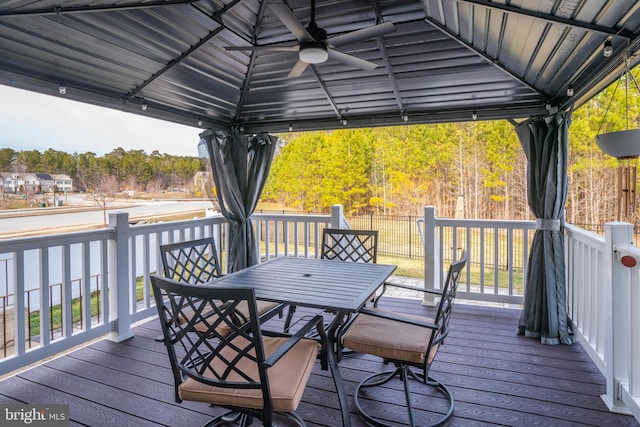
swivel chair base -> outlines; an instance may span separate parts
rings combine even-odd
[[[410,401],[409,380],[413,379],[422,385],[432,386],[442,393],[449,402],[449,406],[447,412],[435,422],[425,425],[420,423],[421,426],[428,427],[436,427],[444,425],[453,414],[454,406],[454,399],[450,391],[445,385],[429,376],[425,382],[423,375],[413,372],[409,366],[398,366],[394,370],[376,373],[368,377],[358,385],[354,393],[354,403],[357,410],[363,420],[372,425],[378,427],[389,427],[389,421],[379,420],[368,414],[359,402],[359,397],[361,389],[383,385],[397,376],[399,376],[403,383],[408,418],[408,422],[402,425],[415,426],[413,409]]]

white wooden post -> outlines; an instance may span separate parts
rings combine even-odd
[[[71,309],[73,296],[72,293],[70,271],[71,273],[70,245],[66,244],[61,248],[62,262],[62,280],[61,307],[65,308],[62,314],[62,333],[65,338],[70,338],[73,333],[73,314]]]
[[[442,286],[440,284],[441,276],[440,272],[441,270],[439,251],[440,250],[437,238],[436,229],[436,220],[435,207],[427,205],[424,209],[424,283],[425,289],[438,289]],[[435,295],[426,293],[425,292],[422,303],[424,305],[435,306]]]
[[[109,289],[110,321],[114,320],[115,330],[110,334],[109,339],[120,342],[133,337],[131,326],[129,280],[129,234],[128,213],[123,212],[109,213],[109,226],[114,232],[113,239],[109,239],[109,268],[108,277]]]
[[[331,228],[335,228],[342,229],[349,228],[349,227],[345,220],[343,206],[341,205],[333,205],[331,208]]]
[[[633,224],[620,222],[605,223],[605,238],[606,252],[608,259],[606,263],[608,271],[605,277],[610,277],[612,281],[602,284],[605,286],[606,328],[605,354],[606,370],[606,394],[601,396],[610,411],[625,414],[631,414],[622,400],[622,382],[627,383],[629,376],[629,366],[631,362],[629,358],[630,350],[628,339],[631,325],[630,320],[630,302],[629,298],[630,286],[630,269],[621,264],[615,251],[615,245],[633,245]]]
[[[25,312],[26,303],[25,298],[25,266],[24,251],[18,251],[14,253],[15,258],[14,273],[14,279],[15,287],[14,292],[15,296],[14,317],[15,323],[7,327],[14,327],[15,347],[15,355],[23,355],[26,351],[26,332],[25,323],[26,319]],[[47,248],[42,250],[49,250]]]
[[[50,282],[49,275],[49,248],[45,247],[40,249],[39,265],[40,279],[39,306],[41,308],[50,306],[50,300],[51,294],[47,291]],[[51,340],[50,332],[51,328],[50,317],[45,315],[46,316],[40,316],[40,336],[41,344],[44,348],[49,345]]]

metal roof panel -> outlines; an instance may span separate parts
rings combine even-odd
[[[297,45],[297,40],[269,5],[281,0],[121,0],[72,0],[60,6],[59,0],[10,0],[0,3],[0,83],[55,95],[58,85],[66,84],[68,98],[187,124],[222,127],[242,126],[246,131],[286,131],[291,123],[297,130],[341,127],[345,118],[349,126],[405,124],[400,113],[409,113],[410,123],[429,123],[441,120],[468,120],[470,111],[477,111],[480,118],[514,118],[544,112],[547,103],[563,109],[574,102],[581,103],[618,77],[625,60],[635,65],[640,44],[640,3],[621,0],[548,0],[535,2],[498,0],[317,0],[316,23],[327,31],[328,38],[386,22],[394,22],[395,32],[337,47],[340,51],[379,65],[371,72],[333,61],[307,67],[299,78],[287,78],[297,59],[297,52],[269,52],[261,50],[226,50],[233,46]],[[292,13],[304,27],[311,21],[310,0],[287,0]],[[615,52],[609,59],[602,56],[603,41],[611,40]],[[577,93],[572,99],[565,94],[569,84]],[[144,111],[138,107],[143,101],[149,107]]]

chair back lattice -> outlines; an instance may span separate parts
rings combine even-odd
[[[378,230],[355,230],[343,229],[325,228],[323,231],[321,257],[323,259],[336,259],[346,261],[373,263],[377,263],[377,250]]]
[[[191,284],[200,284],[208,282],[220,276],[221,270],[218,255],[214,243],[213,238],[205,238],[201,239],[193,240],[171,244],[161,245],[160,249],[164,272],[165,277],[178,281]]]
[[[448,334],[449,330],[449,323],[462,269],[465,267],[467,260],[466,252],[463,251],[461,258],[450,265],[436,314],[435,321],[440,327],[432,337],[432,346],[442,343]]]
[[[265,407],[270,413],[271,401],[264,362],[265,356],[258,317],[254,290],[250,288],[227,288],[219,286],[194,286],[153,275],[151,279],[155,298],[171,364],[174,369],[174,379],[180,384],[190,377],[202,383],[216,387],[240,389],[256,389],[261,390]],[[248,316],[241,315],[247,309],[237,310],[240,304],[248,305]]]

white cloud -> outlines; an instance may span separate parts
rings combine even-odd
[[[197,156],[198,135],[202,130],[198,128],[186,126],[133,114],[77,102],[0,85],[0,148],[5,147],[19,151],[36,149],[43,152],[50,148],[71,153],[76,152],[80,153],[90,151],[100,155],[110,152],[116,148],[143,150],[148,154],[155,150],[172,155]]]

